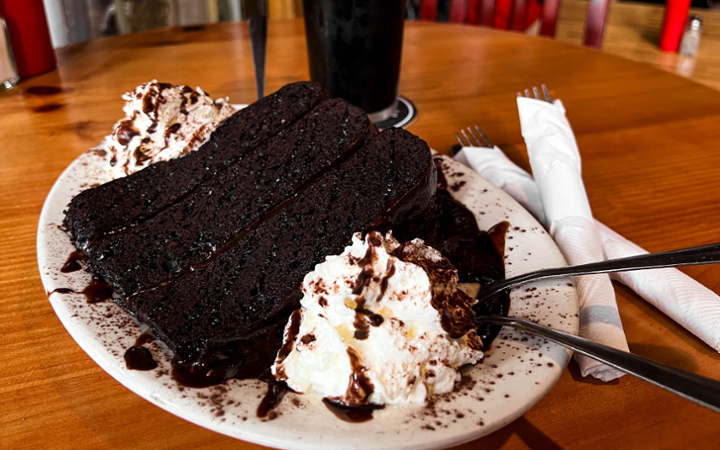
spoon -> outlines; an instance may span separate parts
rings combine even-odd
[[[572,276],[648,269],[679,266],[711,264],[720,262],[720,243],[716,243],[688,248],[603,261],[588,264],[548,269],[544,269],[497,281],[481,288],[476,298],[480,303],[498,293],[533,281]]]
[[[485,323],[502,326],[508,326],[522,331],[541,336],[549,340],[655,385],[712,410],[720,413],[720,382],[684,371],[652,360],[607,346],[522,319],[492,315],[475,317],[475,324]]]

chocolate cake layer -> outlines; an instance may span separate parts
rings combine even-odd
[[[276,323],[286,321],[290,312],[299,306],[299,287],[304,276],[328,255],[339,254],[349,242],[353,232],[367,232],[375,228],[401,230],[413,226],[407,222],[431,214],[435,207],[436,173],[428,146],[411,133],[397,129],[389,129],[372,138],[366,145],[301,191],[294,200],[271,211],[264,222],[237,241],[234,247],[214,254],[205,264],[165,285],[128,297],[125,306],[142,321],[150,325],[154,331],[176,354],[176,360],[188,367],[202,367],[209,372],[220,367],[224,373],[212,376],[231,377],[244,370],[249,375],[259,375],[243,365],[249,359],[258,370],[268,367],[280,345],[281,334]],[[258,334],[264,334],[263,339],[253,339]]]
[[[276,136],[247,151],[226,169],[200,184],[197,188],[177,202],[137,225],[91,241],[85,249],[90,272],[111,284],[117,293],[124,297],[167,281],[207,259],[257,222],[270,210],[294,196],[305,185],[311,182],[332,166],[359,149],[368,137],[376,132],[364,112],[341,99],[331,99],[320,104]]]
[[[210,139],[197,150],[182,158],[156,163],[143,170],[81,193],[74,198],[68,207],[63,225],[79,249],[84,249],[90,240],[134,225],[159,212],[194,190],[203,182],[229,166],[249,150],[277,134],[327,97],[326,91],[316,84],[308,82],[298,82],[289,85],[234,114],[212,133]]]

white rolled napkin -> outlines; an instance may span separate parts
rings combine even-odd
[[[453,158],[473,169],[498,187],[505,191],[533,215],[541,224],[546,224],[545,216],[540,195],[535,182],[529,174],[509,159],[499,147],[495,146],[491,148],[463,147]]]
[[[565,110],[559,99],[552,103],[518,96],[517,101],[522,133],[527,145],[529,159],[541,198],[550,232],[570,265],[578,265],[604,260],[600,237],[596,230],[590,207],[582,180],[580,156],[573,132],[565,116]],[[629,350],[618,311],[613,287],[608,274],[577,276],[574,281],[578,292],[580,316],[579,336],[623,350]],[[610,381],[623,375],[624,373],[576,352],[575,356],[583,376],[591,375],[604,381]]]

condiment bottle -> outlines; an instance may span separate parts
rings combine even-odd
[[[15,63],[12,48],[4,19],[0,16],[0,91],[9,89],[15,85],[19,79],[19,77]]]
[[[44,7],[43,0],[0,0],[0,14],[5,18],[19,75],[23,78],[32,77],[53,70],[56,66],[56,57],[52,46],[48,24]]]
[[[698,50],[702,31],[702,17],[698,15],[693,15],[688,18],[688,20],[682,39],[679,52],[681,55],[690,56],[695,56]]]
[[[666,0],[664,15],[661,31],[659,46],[661,51],[673,52],[677,52],[679,47],[684,25],[691,5],[691,0]]]

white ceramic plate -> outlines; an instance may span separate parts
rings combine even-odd
[[[454,393],[435,398],[428,407],[389,407],[375,412],[373,420],[363,423],[347,423],[336,418],[314,395],[288,394],[277,409],[277,417],[269,421],[257,418],[256,409],[266,389],[264,383],[254,380],[230,380],[224,385],[201,389],[180,388],[171,377],[167,350],[157,343],[149,345],[159,368],[147,372],[126,370],[123,355],[144,329],[112,302],[88,304],[82,294],[49,294],[51,304],[67,330],[84,351],[108,373],[127,388],[154,404],[193,423],[236,438],[268,446],[291,449],[434,449],[447,447],[477,438],[510,423],[536,404],[555,384],[568,362],[570,354],[560,347],[510,330],[502,331],[487,353],[484,361],[469,371],[465,380]],[[506,238],[506,273],[510,276],[545,267],[565,265],[565,261],[553,241],[533,217],[506,194],[478,175],[446,157],[445,172],[453,195],[475,213],[481,229],[488,229],[500,221],[509,221],[510,228]],[[42,281],[48,294],[60,287],[80,291],[91,281],[89,275],[81,271],[64,274],[59,271],[74,249],[67,235],[57,227],[62,223],[64,209],[74,195],[87,188],[108,181],[106,159],[90,152],[79,156],[58,179],[46,200],[39,223],[37,249]],[[578,311],[575,291],[569,280],[534,284],[511,294],[511,314],[573,333],[577,333]]]

